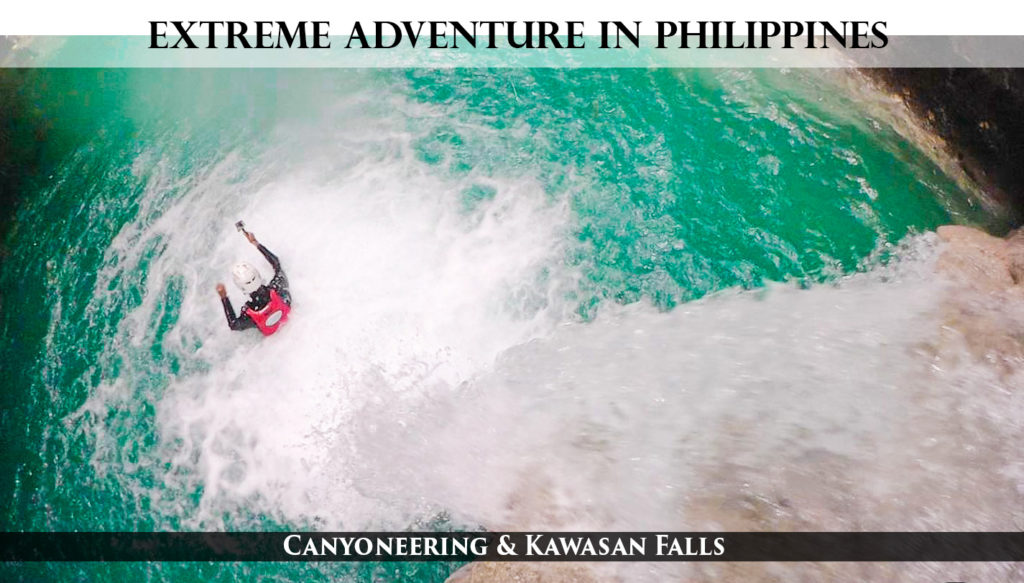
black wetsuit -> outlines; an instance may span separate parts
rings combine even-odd
[[[286,276],[277,257],[260,243],[258,249],[274,269],[274,275],[269,284],[263,285],[250,295],[250,299],[244,306],[254,310],[262,309],[270,300],[270,289],[275,290],[284,302],[290,306],[291,300]],[[247,315],[246,310],[242,310],[240,314],[236,317],[230,301],[226,296],[221,299],[230,330],[244,330],[256,327],[256,323]]]

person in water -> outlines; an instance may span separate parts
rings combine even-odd
[[[249,242],[255,246],[274,269],[274,274],[268,285],[264,284],[261,274],[250,264],[243,262],[237,263],[232,270],[234,283],[250,297],[236,317],[224,285],[218,282],[216,289],[221,299],[230,330],[238,331],[256,328],[268,336],[276,332],[287,319],[290,310],[291,298],[286,277],[277,256],[257,241],[252,233],[243,230]]]

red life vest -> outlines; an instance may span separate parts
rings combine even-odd
[[[269,290],[270,299],[266,305],[260,310],[255,310],[247,306],[244,309],[245,313],[253,320],[260,331],[266,336],[272,335],[285,322],[290,311],[290,307],[278,294],[274,289]]]

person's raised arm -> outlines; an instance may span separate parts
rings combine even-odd
[[[236,317],[232,306],[230,300],[227,296],[226,290],[224,284],[218,283],[216,288],[221,300],[225,315],[230,329],[236,331],[244,330],[255,327],[255,322],[243,312],[243,313]]]
[[[275,276],[279,274],[282,270],[280,262],[277,256],[271,252],[264,246],[257,241],[254,235],[250,232],[246,231],[245,234],[250,243],[257,247],[257,248],[274,269]]]

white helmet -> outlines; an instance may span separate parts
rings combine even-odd
[[[264,284],[261,275],[254,267],[247,263],[241,262],[234,265],[232,272],[234,283],[246,294],[252,294]]]

